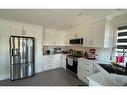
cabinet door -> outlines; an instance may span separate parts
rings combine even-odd
[[[65,70],[66,68],[66,55],[62,55],[61,64],[62,62],[62,66]]]
[[[81,30],[76,34],[77,36],[77,38],[84,38],[85,36],[85,32],[82,30]]]
[[[79,79],[82,79],[82,63],[79,63],[78,61],[78,68],[77,75]]]
[[[59,32],[57,30],[56,32],[54,31],[50,34],[54,37],[50,40],[54,42],[51,43],[54,45],[60,45],[61,40],[60,42],[61,39],[60,36],[61,36]]]
[[[87,25],[86,27],[85,25],[83,32],[84,30],[84,37],[83,46],[88,47],[92,47],[93,45],[93,32],[92,27],[93,29],[92,25]]]
[[[32,37],[34,37],[34,33],[36,29],[32,27],[26,26],[24,26],[25,36]],[[36,32],[36,34],[37,34],[37,33]]]
[[[42,53],[43,55],[42,48],[42,29],[40,28],[41,29],[37,28],[35,30],[35,66],[36,70],[35,68],[36,72],[42,72],[42,63],[43,65],[42,58]]]
[[[61,31],[60,34],[60,45],[61,45],[65,46],[66,44],[66,32],[65,31]]]
[[[9,47],[9,43],[10,31],[10,24],[8,24],[0,23],[0,46],[5,46]]]
[[[23,31],[22,33],[23,29],[23,25],[16,23],[15,24],[11,24],[11,35],[18,36],[23,36]]]
[[[93,36],[94,34],[93,39],[93,46],[96,47],[104,47],[104,42],[105,28],[105,22],[103,21],[97,21],[99,22],[95,22],[93,25]]]
[[[56,65],[53,66],[56,68],[62,67],[61,66],[61,54],[55,54],[54,56],[56,57],[53,59],[56,64]]]
[[[61,31],[58,31],[54,32],[53,36],[54,34],[54,39],[53,39],[55,44],[54,45],[60,46],[65,45],[65,32]]]
[[[44,44],[47,45],[53,45],[54,40],[52,39],[54,39],[53,32],[50,30],[45,30],[45,31],[44,35],[45,33],[44,38]]]

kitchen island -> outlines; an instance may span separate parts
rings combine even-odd
[[[113,74],[108,72],[99,65],[100,63],[104,63],[103,64],[107,62],[99,62],[97,59],[95,62],[94,60],[94,65],[98,67],[99,70],[100,71],[92,75],[87,77],[87,78],[89,81],[89,86],[122,86],[126,84],[127,82],[127,75]],[[110,64],[112,63],[108,63],[106,64]]]

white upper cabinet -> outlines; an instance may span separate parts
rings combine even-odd
[[[75,38],[83,38],[83,46],[86,47],[112,47],[110,46],[112,41],[111,40],[113,39],[110,39],[112,35],[110,33],[110,26],[111,20],[109,20],[106,18],[107,19],[102,19],[95,21],[94,22],[87,25],[83,25],[79,27],[74,28],[67,32],[69,33],[66,33],[66,41],[68,44],[69,46],[69,40]]]
[[[33,27],[28,26],[24,26],[24,31],[25,33],[24,34],[25,36],[34,37],[34,33],[35,31]]]
[[[44,32],[44,45],[53,45],[53,39],[55,38],[52,31],[46,29]]]
[[[113,40],[111,36],[113,36],[111,32],[111,19],[107,18],[100,20],[95,22],[94,24],[93,22],[93,47],[103,47],[107,48],[112,47],[112,42]]]
[[[49,30],[48,29],[44,31],[44,45],[58,46],[66,45],[65,44],[65,32],[61,31]]]
[[[104,43],[105,33],[105,20],[100,20],[102,21],[98,21],[94,23],[93,24],[93,46],[96,47],[104,47]]]
[[[23,28],[23,25],[18,23],[14,23],[16,24],[11,24],[11,35],[18,36],[22,36],[23,34],[23,30],[22,32]]]
[[[34,28],[31,26],[29,26],[17,23],[13,23],[15,24],[11,24],[11,35],[18,36],[25,36],[34,37]]]
[[[70,39],[83,38],[84,38],[84,34],[81,29],[80,31],[79,28],[78,29],[74,29],[70,31],[66,31],[65,41],[67,42],[64,44],[69,46],[70,45],[69,40],[70,42]]]
[[[10,32],[10,24],[2,23],[0,23],[0,46],[9,46],[9,42]]]
[[[88,47],[92,47],[93,45],[93,31],[91,23],[90,25],[85,26],[82,32],[82,35],[84,35],[83,40],[83,46]]]
[[[105,41],[104,43],[105,37],[105,20],[101,20],[97,21],[86,26],[85,25],[83,29],[84,35],[84,39],[83,46],[88,47],[104,47]]]

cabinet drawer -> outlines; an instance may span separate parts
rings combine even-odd
[[[51,65],[43,65],[43,69],[44,71],[49,70],[55,68],[54,65],[50,64]]]
[[[47,63],[45,64],[50,63],[57,63],[57,60],[46,60]]]
[[[93,64],[92,63],[88,63],[84,62],[82,65],[82,68],[85,68],[89,70],[89,69],[93,69]]]
[[[43,64],[49,64],[58,63],[58,60],[44,60]]]
[[[82,72],[88,72],[93,73],[93,68],[82,68]]]
[[[82,76],[86,76],[85,77],[92,75],[92,72],[90,70],[84,69],[82,71]]]

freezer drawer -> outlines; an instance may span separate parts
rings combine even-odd
[[[33,70],[33,64],[21,64],[23,65],[19,64],[17,65],[11,65],[11,80],[14,80],[23,78],[28,77],[34,75],[34,70],[33,72],[34,68]]]
[[[28,77],[34,75],[34,68],[33,64],[26,64],[25,69],[25,77]]]

